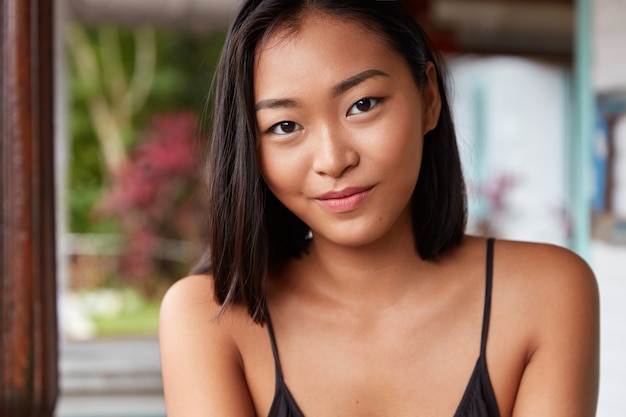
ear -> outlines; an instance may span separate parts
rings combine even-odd
[[[437,126],[441,110],[441,98],[438,85],[437,74],[434,64],[429,60],[426,64],[426,70],[427,82],[423,91],[424,103],[423,125],[424,133],[425,134],[433,130]]]

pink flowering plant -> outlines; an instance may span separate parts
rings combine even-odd
[[[126,284],[137,286],[148,293],[154,292],[159,283],[166,285],[186,272],[194,258],[198,255],[198,244],[201,240],[202,202],[201,156],[205,141],[197,132],[197,116],[187,111],[154,116],[148,128],[131,151],[128,160],[111,179],[110,186],[105,192],[96,210],[99,215],[117,218],[125,238],[125,247],[121,250],[120,271]]]
[[[499,175],[492,177],[482,183],[469,185],[470,202],[476,210],[477,217],[474,220],[474,228],[476,233],[485,236],[492,236],[497,237],[501,235],[498,226],[499,220],[510,211],[508,200],[511,194],[520,183],[521,181],[517,176],[508,173],[504,173]]]

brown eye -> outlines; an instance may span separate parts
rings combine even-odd
[[[300,125],[294,122],[288,121],[284,121],[276,124],[271,127],[268,132],[278,135],[287,135],[295,132],[301,129]]]
[[[356,103],[355,104],[355,108],[360,111],[363,112],[368,111],[372,106],[372,104],[370,100],[368,99],[362,99],[364,100],[360,100]]]
[[[348,115],[353,115],[369,111],[379,103],[380,99],[376,98],[368,97],[370,98],[365,98],[361,99],[354,103],[348,112]]]

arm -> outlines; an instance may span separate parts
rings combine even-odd
[[[230,313],[226,313],[220,320],[213,320],[219,308],[213,298],[211,278],[206,276],[192,276],[179,281],[171,287],[162,301],[159,323],[159,339],[162,371],[167,413],[169,417],[231,416],[236,417],[255,416],[242,368],[238,349],[229,331]]]
[[[577,256],[560,248],[541,246],[540,253],[533,254],[543,260],[529,280],[533,288],[530,293],[531,304],[536,313],[532,315],[535,322],[531,345],[526,366],[521,380],[512,415],[518,417],[550,416],[555,417],[595,417],[598,388],[599,360],[599,308],[598,291],[594,275],[588,266]]]

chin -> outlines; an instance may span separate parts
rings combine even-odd
[[[330,226],[312,232],[312,238],[314,242],[322,243],[322,242],[353,249],[363,248],[381,243],[406,239],[408,233],[412,237],[412,231],[410,227],[399,228],[384,224],[382,221],[357,224],[345,224],[330,230]]]

